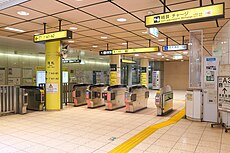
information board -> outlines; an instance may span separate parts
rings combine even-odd
[[[219,76],[218,79],[218,107],[219,109],[223,109],[230,110],[230,76]]]
[[[214,57],[205,57],[204,60],[204,88],[207,89],[213,89],[217,90],[217,78],[218,72],[219,62],[218,58]]]

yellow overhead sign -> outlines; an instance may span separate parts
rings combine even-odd
[[[34,41],[35,43],[38,42],[48,41],[53,40],[68,39],[72,39],[72,31],[67,30],[65,31],[61,31],[49,33],[45,34],[37,35],[34,36]]]
[[[153,15],[147,16],[145,18],[145,26],[147,27],[151,27],[159,25],[169,24],[182,23],[187,23],[200,22],[217,19],[218,18],[224,18],[224,3],[220,3],[220,4],[211,5],[202,7],[195,8],[184,10],[177,11],[166,13]]]
[[[122,63],[135,64],[136,62],[132,60],[122,59],[121,60]]]
[[[108,50],[100,51],[99,54],[102,55],[112,55],[125,54],[129,54],[142,53],[146,53],[157,52],[159,51],[159,47],[157,46],[153,46],[155,47],[145,48],[138,48],[130,49],[114,50]]]

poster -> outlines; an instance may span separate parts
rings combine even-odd
[[[8,85],[20,85],[21,83],[21,82],[20,78],[8,78]]]
[[[20,78],[21,76],[21,68],[8,68],[8,77],[10,78],[14,78],[12,77],[16,78]]]
[[[225,76],[225,77],[220,76],[219,78],[218,76],[218,107],[221,108],[225,109],[230,110],[230,76]]]
[[[32,69],[28,69],[30,68],[26,69],[22,69],[23,76],[21,77],[26,78],[32,78],[32,71],[33,73]]]
[[[217,89],[217,86],[216,85],[218,72],[219,60],[215,57],[205,57],[204,60],[204,88],[209,89]]]
[[[6,79],[5,76],[6,78],[6,73],[5,68],[0,68],[0,85],[5,85],[6,84],[5,79]]]
[[[46,86],[46,93],[58,93],[58,83],[47,83]]]

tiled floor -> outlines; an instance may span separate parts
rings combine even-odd
[[[12,115],[0,117],[0,153],[86,153],[90,152],[99,153],[106,153],[147,127],[153,124],[166,120],[170,117],[157,117],[155,113],[156,112],[154,104],[154,92],[152,92],[149,101],[148,109],[132,114],[123,112],[122,109],[112,112],[101,109],[87,109],[84,107],[68,107],[61,111],[55,112],[35,112],[24,115]],[[130,153],[139,153],[144,152],[149,153],[153,152],[164,153],[188,153],[192,152],[203,153],[218,153],[216,152],[226,153],[230,153],[230,134],[225,132],[220,128],[210,128],[210,123],[193,122],[183,119],[175,124],[164,128],[157,131],[133,149]],[[184,102],[180,102],[184,97],[184,92],[180,91],[181,92],[175,92],[175,103],[174,107],[176,110],[173,114],[184,107]]]

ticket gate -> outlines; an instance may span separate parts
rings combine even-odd
[[[28,95],[28,102],[27,109],[29,110],[33,110],[42,111],[44,106],[45,101],[45,97],[43,88],[42,87],[32,86],[21,86],[19,87],[25,89],[25,90]]]
[[[134,112],[147,108],[147,103],[149,96],[149,90],[143,85],[135,85],[128,88],[129,93],[128,91],[126,94],[125,105],[126,103],[126,112]]]
[[[103,93],[103,96],[105,100],[105,109],[107,110],[111,110],[118,109],[124,107],[125,107],[125,96],[127,92],[127,90],[128,90],[126,85],[113,85],[115,86],[110,86],[107,88],[107,92]]]
[[[75,107],[83,105],[86,105],[87,103],[86,99],[86,95],[87,89],[89,89],[90,84],[75,84],[77,85],[73,85],[72,96],[74,104]]]
[[[155,104],[157,108],[157,115],[160,116],[164,115],[172,111],[173,109],[173,92],[171,86],[168,85],[162,88],[158,91],[156,93],[155,100]]]
[[[97,84],[93,85],[90,85],[86,92],[86,99],[88,108],[94,108],[98,107],[105,106],[105,103],[104,98],[102,93],[106,92],[108,85],[102,84]]]

